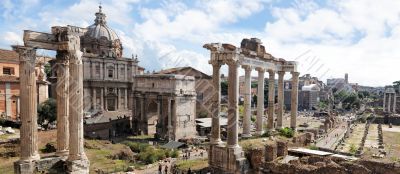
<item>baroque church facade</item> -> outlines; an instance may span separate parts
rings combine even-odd
[[[85,114],[94,114],[100,111],[124,111],[132,109],[132,87],[135,75],[143,74],[144,68],[139,66],[137,57],[127,58],[122,56],[123,47],[119,36],[107,25],[106,16],[102,11],[101,5],[100,6],[93,24],[86,28],[87,30],[81,38],[81,42],[83,55],[84,101],[83,100]]]

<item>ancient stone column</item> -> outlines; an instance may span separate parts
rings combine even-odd
[[[391,93],[388,93],[388,103],[387,112],[391,113]]]
[[[296,125],[298,109],[298,88],[299,72],[291,72],[292,76],[292,83],[291,100],[291,122],[290,127],[295,130],[296,129]]]
[[[220,74],[220,70],[221,64],[218,62],[211,62],[213,69],[212,81],[214,90],[213,92],[211,116],[212,120],[211,132],[211,136],[210,143],[213,144],[219,144],[221,143],[220,134],[220,123],[219,116],[221,108],[220,106],[221,94],[221,89],[220,84],[221,86]]]
[[[278,106],[277,123],[277,128],[280,129],[283,127],[283,117],[284,109],[283,111],[284,105],[284,76],[285,72],[283,71],[278,71]]]
[[[241,66],[243,67],[245,71],[245,75],[244,102],[244,111],[243,124],[243,128],[242,137],[251,137],[250,129],[251,125],[251,72],[252,68],[250,66],[246,65],[247,66]]]
[[[69,162],[68,169],[70,173],[88,173],[89,167],[89,162],[84,151],[84,142],[83,119],[83,76],[82,53],[80,50],[80,38],[77,36],[69,36],[69,41],[68,45],[71,50],[69,50],[70,72],[69,85],[69,130],[70,135],[69,144],[69,153],[68,160]]]
[[[96,106],[97,105],[96,100],[96,88],[92,88],[92,109],[97,109]]]
[[[173,132],[172,119],[172,100],[169,96],[168,101],[168,140],[171,141],[173,136]]]
[[[101,108],[99,109],[104,110],[104,88],[101,88],[100,101],[101,99]]]
[[[384,93],[383,106],[383,110],[385,113],[386,109],[386,93]]]
[[[238,115],[239,117],[238,106],[239,89],[238,84],[239,81],[238,76],[238,72],[239,64],[235,61],[229,61],[228,64],[229,68],[228,93],[228,115],[227,136],[227,143],[228,147],[230,147],[234,148],[238,147]]]
[[[69,152],[68,153],[69,146],[68,148],[69,142],[69,123],[68,119],[69,115],[69,59],[66,51],[57,51],[57,82],[56,86],[57,104],[57,150],[56,154],[59,156],[67,156]]]
[[[263,134],[263,124],[264,106],[264,77],[265,69],[261,68],[256,68],[256,69],[258,72],[258,78],[257,103],[257,108],[256,127],[256,134],[261,135]]]
[[[394,98],[393,101],[394,99],[393,106],[393,113],[396,114],[396,103],[397,103],[396,99],[397,101],[396,97],[396,93],[393,93]]]
[[[269,75],[269,79],[268,80],[269,84],[268,89],[269,87],[268,100],[268,112],[267,127],[268,131],[272,131],[274,128],[274,115],[275,107],[274,109],[275,99],[275,71],[271,70],[268,70]]]
[[[140,104],[141,110],[140,124],[141,134],[143,135],[147,135],[148,133],[148,126],[147,111],[147,107],[146,109],[147,103],[147,99],[145,95],[142,95],[141,98],[141,106]]]
[[[20,114],[21,122],[20,133],[21,155],[20,162],[31,162],[40,159],[38,152],[38,141],[37,128],[38,130],[37,121],[37,94],[36,83],[35,68],[36,50],[32,48],[20,46],[14,46],[13,48],[19,55],[19,62],[20,84]]]

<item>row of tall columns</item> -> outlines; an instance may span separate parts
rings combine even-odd
[[[396,113],[396,109],[397,97],[396,93],[386,93],[384,94],[383,107],[383,111],[387,112],[391,112]]]
[[[14,49],[19,55],[20,65],[19,63],[20,81],[20,94],[21,102],[20,100],[21,107],[20,116],[21,120],[20,137],[21,151],[21,155],[20,162],[30,162],[41,159],[38,152],[38,135],[37,128],[38,130],[37,121],[37,94],[36,83],[35,68],[36,50],[32,48],[20,46],[14,47]]]
[[[284,79],[285,71],[278,71],[278,105],[277,120],[276,127],[274,127],[275,103],[275,71],[268,70],[269,74],[269,78],[268,83],[269,83],[268,104],[268,112],[267,127],[268,131],[272,131],[275,128],[279,129],[283,127],[284,89]],[[251,72],[252,68],[246,64],[241,67],[245,70],[244,105],[243,130],[242,137],[247,137],[251,136],[250,132],[251,118],[251,106],[250,108],[251,100]],[[256,129],[256,134],[261,135],[263,132],[264,103],[264,77],[265,69],[261,68],[255,68],[258,72],[258,83],[257,106]],[[298,100],[298,82],[299,72],[292,72],[292,97],[291,103],[292,107],[291,118],[291,122],[290,127],[295,129],[296,127],[297,108]]]
[[[68,161],[84,160],[86,165],[79,166],[87,166],[88,162],[84,151],[83,124],[83,83],[82,60],[80,51],[73,51],[57,51],[57,59],[58,63],[57,74],[58,78],[56,87],[57,103],[57,155],[64,157],[68,156]],[[37,97],[35,68],[36,50],[33,48],[18,46],[13,47],[20,54],[20,73],[21,119],[21,157],[20,162],[30,162],[41,159],[38,153],[37,112]],[[79,37],[70,38],[74,45],[79,45]],[[69,171],[74,173],[74,168]],[[82,173],[82,169],[78,172]]]

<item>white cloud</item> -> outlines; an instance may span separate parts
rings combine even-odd
[[[23,43],[21,35],[18,34],[14,32],[6,32],[3,37],[4,40],[12,44],[21,44]]]
[[[284,57],[288,59],[293,59],[300,54],[308,50],[312,50],[308,55],[299,60],[302,64],[299,70],[303,73],[311,73],[316,76],[333,77],[341,77],[344,73],[348,72],[352,78],[351,80],[365,85],[385,85],[399,79],[396,76],[400,71],[396,66],[400,61],[398,57],[400,54],[400,50],[395,47],[400,44],[399,32],[400,26],[400,1],[373,1],[343,0],[341,1],[331,1],[329,7],[311,8],[307,11],[301,10],[295,6],[285,8],[273,7],[273,13],[276,20],[268,23],[265,28],[265,32],[273,54],[279,57]],[[323,65],[322,69],[329,70],[328,75],[324,74],[326,71],[319,69],[319,72],[315,72],[321,65]],[[314,64],[313,58],[319,61],[317,65]]]

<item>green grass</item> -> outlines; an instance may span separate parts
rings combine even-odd
[[[178,169],[184,170],[188,170],[190,168],[192,170],[199,170],[208,167],[208,159],[198,159],[194,160],[188,160],[178,161],[176,164]]]
[[[9,136],[9,134],[2,134],[4,135],[0,135],[0,140],[6,140]]]

